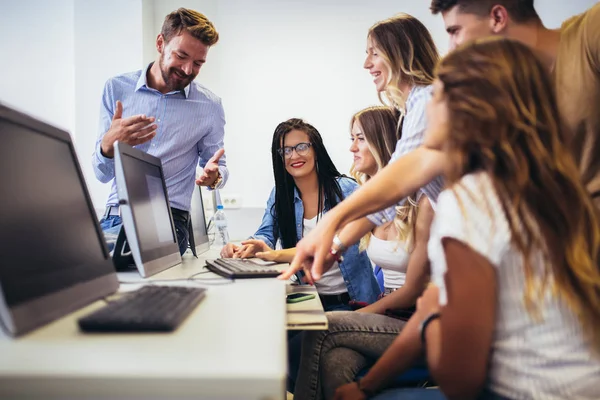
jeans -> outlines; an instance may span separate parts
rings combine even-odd
[[[122,220],[120,216],[113,215],[100,219],[100,225],[105,237],[109,251],[113,250],[120,230],[122,225]],[[174,216],[174,223],[180,254],[183,255],[187,249],[189,238],[189,232],[187,222],[180,219]]]
[[[300,367],[297,378],[294,394],[294,400],[333,398],[335,391],[339,386],[352,382],[359,371],[371,365],[380,357],[396,338],[406,323],[406,321],[393,318],[378,314],[351,312],[328,313],[329,329],[325,331],[306,331],[303,336]]]
[[[384,391],[373,398],[373,400],[445,400],[446,398],[441,391],[437,389],[411,388],[398,388]]]
[[[120,216],[116,215],[112,215],[105,218],[100,219],[100,226],[104,234],[105,239],[108,246],[109,251],[113,251],[120,230],[122,225],[122,220]]]
[[[399,388],[397,389],[391,389],[385,391],[372,398],[375,400],[445,400],[446,398],[440,390],[436,389],[424,389],[420,388],[416,389],[405,389]],[[477,397],[477,400],[511,400],[486,389]]]
[[[288,331],[288,365],[287,388],[287,392],[293,393],[295,389],[296,381],[298,375],[302,350],[302,339],[304,331]],[[325,307],[325,311],[350,311],[350,306],[346,304],[337,304]]]

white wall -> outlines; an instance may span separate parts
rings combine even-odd
[[[272,134],[278,123],[292,117],[304,118],[319,130],[336,165],[341,172],[348,173],[351,163],[349,144],[349,121],[353,113],[378,101],[370,76],[363,68],[367,30],[375,22],[390,16],[401,10],[413,14],[429,26],[439,47],[445,51],[446,45],[441,19],[431,16],[427,8],[412,1],[374,0],[368,3],[362,0],[345,1],[342,6],[335,0],[280,1],[276,0],[249,1],[239,0],[225,0],[219,3],[219,29],[222,33],[220,69],[222,74],[212,87],[223,99],[227,119],[226,146],[231,174],[230,181],[223,193],[241,194],[244,206],[263,207],[273,184],[270,150]]]
[[[113,76],[142,68],[143,62],[143,16],[141,0],[75,0],[74,25],[75,39],[75,72],[74,76],[76,103],[75,107],[76,125],[76,142],[80,160],[94,204],[97,209],[103,209],[111,184],[101,184],[95,177],[91,164],[91,158],[98,132],[98,123],[102,92],[106,81]]]
[[[546,27],[554,29],[560,27],[563,21],[569,17],[583,12],[598,2],[597,0],[535,0],[536,9]]]
[[[341,3],[336,0],[220,0],[216,8],[213,1],[187,1],[185,5],[205,13],[214,21],[221,36],[220,41],[211,51],[205,68],[197,79],[222,97],[226,115],[226,148],[231,175],[223,194],[241,196],[244,207],[262,207],[273,184],[270,151],[271,136],[277,123],[291,117],[301,117],[312,123],[322,134],[329,152],[340,171],[347,172],[351,164],[348,137],[348,123],[352,114],[364,107],[378,103],[370,76],[363,68],[366,32],[373,23],[401,11],[409,13],[420,19],[429,29],[441,53],[447,52],[447,38],[441,17],[430,15],[428,1],[396,0],[348,0]],[[574,0],[567,2],[537,0],[536,4],[544,22],[550,27],[558,27],[565,18],[585,10],[596,2],[592,0]],[[155,0],[155,16],[158,26],[165,14],[178,6],[179,2]]]
[[[166,14],[179,7],[190,7],[204,13],[215,23],[220,35],[220,42],[212,50],[197,80],[222,97],[226,115],[226,148],[231,176],[224,193],[240,196],[245,209],[252,209],[256,217],[232,228],[240,232],[252,233],[259,221],[260,211],[273,184],[270,157],[270,142],[275,125],[290,117],[302,117],[314,124],[324,137],[325,143],[339,170],[347,173],[351,163],[348,136],[348,123],[352,114],[362,108],[378,102],[370,76],[362,68],[367,30],[373,23],[401,11],[411,13],[426,24],[443,54],[448,47],[441,17],[429,14],[429,0],[345,0],[121,0],[0,0],[0,51],[4,62],[0,63],[0,99],[74,132],[81,161],[96,207],[102,209],[109,187],[96,181],[89,165],[96,136],[101,92],[106,79],[117,74],[141,68],[156,57],[154,41]],[[563,20],[588,8],[596,2],[592,0],[536,0],[536,7],[547,27],[558,27]]]
[[[1,56],[0,69],[0,101],[31,114],[61,128],[73,132],[75,124],[74,93],[74,80],[73,23],[74,19],[73,0],[55,0],[51,1],[31,0],[12,1],[8,0],[0,0],[0,52]]]

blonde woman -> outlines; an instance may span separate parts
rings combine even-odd
[[[430,185],[418,189],[412,199],[393,206],[380,215],[371,216],[371,220],[361,221],[361,236],[368,232],[374,232],[369,241],[371,246],[375,245],[378,234],[387,239],[400,234],[406,253],[397,257],[404,257],[407,271],[402,275],[396,275],[396,282],[391,284],[387,296],[357,312],[328,313],[329,327],[327,331],[305,332],[302,348],[302,357],[294,394],[296,400],[332,398],[337,387],[353,380],[356,374],[377,359],[394,340],[406,324],[405,320],[382,315],[388,310],[409,309],[423,291],[428,278],[427,243],[434,205],[443,182],[437,178]],[[425,130],[425,108],[430,98],[435,66],[438,60],[438,54],[431,35],[420,21],[407,14],[401,14],[375,24],[369,31],[367,39],[367,55],[364,66],[373,77],[374,83],[382,101],[401,114],[400,129],[401,134],[390,162],[422,144]],[[376,243],[382,246],[376,251],[389,255],[394,252],[394,244]],[[392,221],[396,220],[400,210],[400,225],[396,226]],[[369,256],[373,257],[375,247],[371,247]]]
[[[366,250],[370,260],[381,268],[384,280],[384,291],[380,300],[361,309],[360,313],[370,313],[383,314],[387,312],[408,315],[413,311],[417,299],[422,293],[429,276],[426,250],[427,236],[422,227],[431,223],[433,212],[430,202],[424,196],[421,200],[423,209],[419,209],[412,197],[402,206],[397,208],[395,218],[386,224],[377,227],[361,239],[360,250]],[[377,106],[365,109],[354,115],[351,120],[351,137],[352,143],[350,150],[355,157],[350,174],[361,184],[365,183],[390,161],[397,139],[398,113],[388,107]],[[419,231],[417,236],[417,220],[419,220]],[[417,212],[422,212],[419,218]]]

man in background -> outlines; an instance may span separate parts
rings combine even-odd
[[[112,181],[112,188],[106,204],[106,211],[100,222],[109,244],[114,240],[122,224],[119,209],[115,178],[114,145],[116,141],[128,144],[161,159],[179,246],[181,254],[185,253],[189,238],[189,213],[194,183],[214,189],[223,187],[228,177],[223,147],[225,118],[220,98],[203,86],[194,81],[206,59],[210,47],[217,43],[219,36],[213,24],[202,14],[193,10],[181,8],[166,16],[161,32],[156,38],[157,59],[143,69],[113,77],[106,82],[102,98],[99,133],[92,159],[96,178],[104,183]],[[203,173],[195,180],[197,164],[203,169]]]
[[[441,13],[449,36],[451,49],[467,41],[491,35],[499,35],[522,42],[535,50],[551,72],[555,83],[560,114],[568,129],[565,144],[570,146],[581,173],[582,179],[599,210],[600,208],[600,3],[596,4],[584,13],[570,18],[563,23],[560,29],[551,30],[544,27],[535,9],[533,0],[432,0],[431,11],[435,14]]]

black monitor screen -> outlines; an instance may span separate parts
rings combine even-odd
[[[2,190],[0,194],[0,282],[6,303],[10,307],[113,272],[106,270],[108,254],[91,202],[85,191],[85,184],[77,164],[72,146],[65,134],[65,138],[36,131],[0,118],[0,167],[2,171]]]
[[[197,187],[194,191],[192,196],[191,207],[191,214],[193,233],[196,245],[200,245],[209,242],[207,231],[205,215],[201,191],[201,187]]]
[[[121,158],[125,177],[130,204],[137,229],[140,251],[145,254],[177,242],[171,223],[170,210],[163,182],[163,178],[160,167],[134,157],[128,154],[122,154]]]

